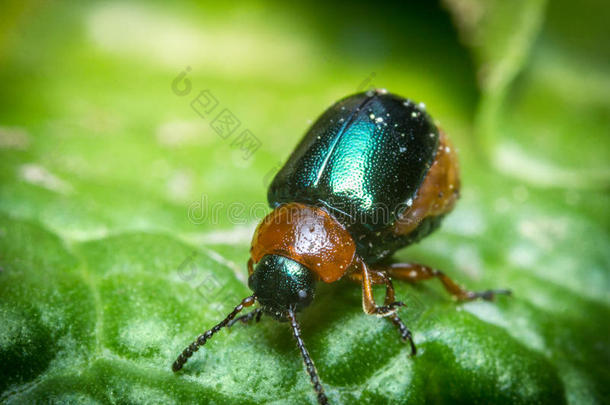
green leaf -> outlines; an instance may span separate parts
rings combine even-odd
[[[586,189],[607,189],[610,185],[610,154],[604,129],[610,126],[610,80],[607,75],[610,57],[609,47],[600,46],[599,39],[610,36],[610,28],[607,23],[610,16],[610,9],[602,3],[594,0],[576,3],[565,0],[551,1],[545,11],[545,0],[511,2],[470,0],[463,2],[447,0],[466,43],[470,44],[478,67],[477,71],[482,94],[478,110],[476,130],[489,161],[501,172],[525,182],[543,187],[558,187]]]
[[[610,105],[607,71],[608,6],[591,1],[585,6],[571,2],[446,0],[442,9],[435,5],[329,4],[285,5],[271,2],[226,4],[117,2],[113,3],[7,3],[0,29],[0,338],[0,401],[4,403],[315,403],[315,397],[288,325],[263,317],[260,323],[221,331],[176,375],[169,369],[174,359],[197,335],[220,321],[249,291],[246,284],[250,237],[258,220],[268,212],[265,188],[312,120],[337,98],[375,86],[422,101],[459,148],[464,194],[442,229],[417,245],[398,252],[396,260],[421,262],[441,269],[471,289],[510,287],[514,295],[491,302],[455,303],[435,280],[415,285],[396,282],[397,296],[407,304],[400,315],[413,332],[419,355],[413,358],[390,322],[363,314],[359,287],[346,281],[318,286],[316,301],[299,316],[304,338],[332,403],[569,403],[605,403],[610,396],[610,328],[610,221],[608,120]],[[234,143],[237,133],[224,140],[209,126],[215,115],[200,117],[190,103],[204,89],[238,118],[263,144],[249,160]],[[172,90],[172,81],[189,66],[190,94],[181,97]]]

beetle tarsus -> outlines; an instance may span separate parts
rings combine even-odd
[[[417,350],[413,340],[412,333],[408,328],[396,314],[391,315],[387,318],[398,328],[401,338],[404,342],[408,341],[411,347],[411,356],[416,356]]]
[[[388,317],[394,315],[398,309],[399,308],[405,305],[404,303],[400,301],[396,301],[384,306],[377,306],[374,310],[374,314],[378,316],[384,317]]]
[[[508,295],[508,296],[512,295],[512,291],[505,289],[497,289],[495,290],[488,290],[477,292],[468,292],[466,297],[459,299],[466,300],[472,300],[480,298],[487,301],[493,301],[496,295]]]

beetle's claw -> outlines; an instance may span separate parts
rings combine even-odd
[[[408,339],[411,347],[411,350],[410,357],[415,357],[417,354],[417,349],[412,339],[413,338],[410,338]]]
[[[473,293],[471,297],[469,298],[472,299],[481,298],[487,301],[493,301],[496,295],[512,295],[512,291],[511,290],[503,289],[498,289],[496,290],[489,290],[478,292]]]

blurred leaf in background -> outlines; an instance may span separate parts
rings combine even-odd
[[[319,286],[317,301],[301,315],[303,334],[333,403],[607,403],[610,399],[610,240],[609,229],[610,143],[609,6],[603,2],[446,0],[440,4],[330,3],[312,1],[294,6],[271,1],[229,3],[143,2],[6,2],[1,6],[0,39],[0,398],[3,403],[45,402],[112,403],[315,403],[315,398],[287,326],[265,318],[257,325],[226,330],[196,354],[183,373],[174,375],[169,368],[177,353],[199,333],[217,322],[247,293],[245,268],[252,229],[266,212],[266,186],[316,115],[341,97],[377,86],[423,103],[460,149],[464,196],[438,233],[399,253],[397,259],[418,261],[441,268],[471,288],[511,287],[513,298],[456,305],[435,282],[414,286],[396,283],[398,296],[408,304],[402,311],[421,352],[413,359],[390,325],[362,314],[359,287],[346,283]],[[217,132],[212,121],[223,110],[240,126],[234,133]],[[236,138],[246,129],[261,145],[249,159]]]

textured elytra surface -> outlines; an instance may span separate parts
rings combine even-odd
[[[326,107],[366,82],[423,102],[458,147],[462,164],[463,197],[438,233],[397,255],[400,260],[417,260],[443,269],[470,288],[509,287],[515,292],[511,299],[455,305],[433,281],[416,287],[397,283],[397,296],[408,304],[400,313],[415,334],[420,354],[412,360],[390,324],[362,314],[359,288],[351,284],[322,285],[312,306],[300,316],[303,335],[333,403],[604,403],[608,396],[609,286],[607,164],[607,84],[599,66],[605,57],[595,38],[607,38],[603,6],[523,1],[505,10],[502,2],[481,4],[473,16],[452,8],[468,46],[461,45],[445,11],[411,5],[405,14],[376,5],[380,19],[372,18],[369,5],[335,9],[331,5],[298,11],[304,22],[286,22],[293,11],[282,8],[248,9],[249,24],[240,21],[240,5],[231,14],[212,5],[204,11],[187,4],[154,6],[142,3],[54,4],[24,9],[20,1],[5,7],[14,24],[3,27],[0,103],[0,378],[2,402],[157,403],[255,403],[316,402],[288,327],[264,317],[259,324],[221,332],[176,376],[170,370],[171,361],[197,334],[216,323],[247,294],[245,262],[254,225],[264,213],[194,215],[195,224],[186,219],[192,203],[236,203],[265,205],[269,173],[290,152],[309,124]],[[207,88],[263,141],[263,147],[248,161],[189,107],[193,96]],[[192,66],[192,94],[181,98],[171,92],[171,80],[188,65]],[[346,46],[344,32],[361,33],[356,45]],[[595,19],[576,18],[584,10],[594,10]],[[162,32],[171,32],[176,43],[170,46]],[[483,135],[485,154],[477,154]]]
[[[349,96],[332,106],[313,124],[272,182],[268,196],[271,206],[294,201],[325,206],[331,212],[344,216],[347,226],[359,228],[352,232],[356,238],[362,233],[378,231],[388,227],[402,210],[406,209],[408,199],[414,199],[415,194],[434,159],[438,142],[438,130],[425,110],[415,105],[412,101],[391,93],[370,91]]]

